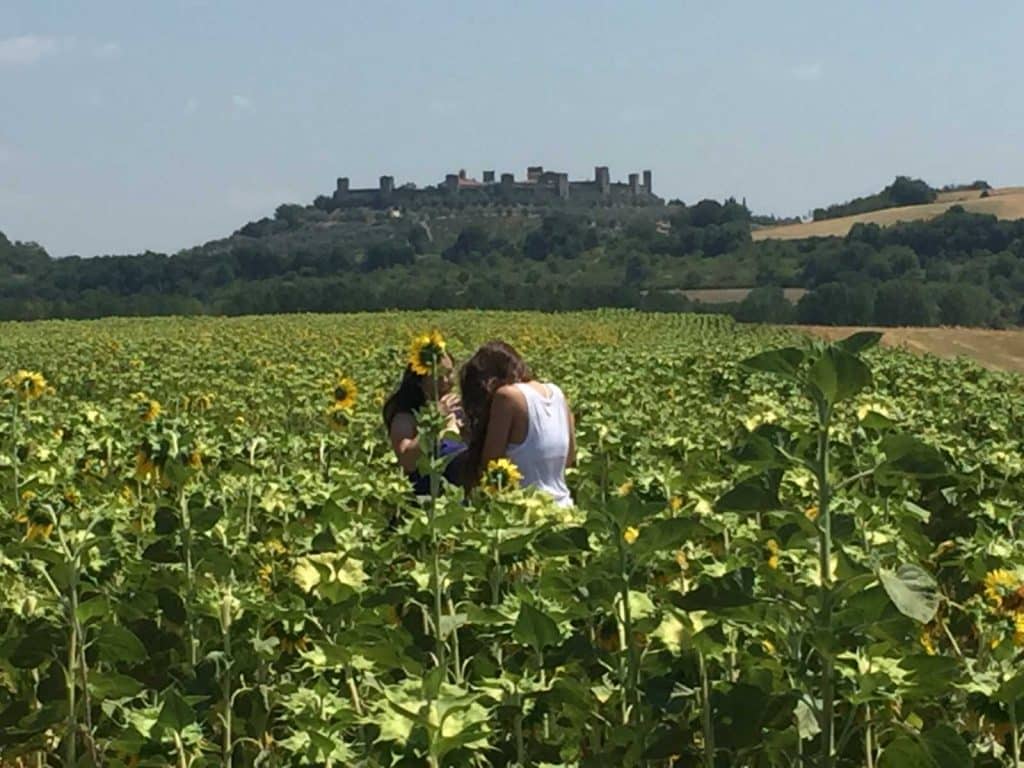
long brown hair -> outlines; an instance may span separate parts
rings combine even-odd
[[[532,373],[517,351],[511,345],[499,340],[494,340],[482,345],[477,351],[462,367],[460,373],[460,387],[463,407],[467,420],[470,436],[466,456],[464,483],[471,490],[479,481],[482,470],[481,460],[494,393],[503,386],[532,380]]]

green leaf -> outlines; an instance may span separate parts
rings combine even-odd
[[[720,578],[712,580],[701,585],[687,594],[672,598],[675,605],[686,610],[706,610],[718,608],[728,608],[746,606],[756,602],[753,592],[754,574],[752,568],[742,568],[731,572]]]
[[[696,534],[705,529],[697,519],[688,518],[672,518],[655,520],[643,528],[641,536],[632,547],[632,552],[635,557],[640,558],[652,553],[668,551],[676,549],[685,542],[696,538]]]
[[[938,609],[940,597],[934,578],[927,572],[918,566],[911,564],[902,564],[895,572],[885,569],[880,569],[879,578],[884,589],[900,613],[921,623],[927,623],[933,619]]]
[[[14,667],[24,669],[32,669],[40,666],[49,659],[56,657],[64,639],[61,632],[56,628],[39,621],[34,623],[18,642],[10,656],[9,660]]]
[[[940,724],[921,735],[926,749],[938,768],[971,768],[973,764],[973,758],[967,745],[959,734],[951,726],[944,724]]]
[[[830,347],[823,351],[808,373],[809,382],[818,389],[827,403],[833,405],[851,398],[871,384],[872,379],[870,370],[866,364],[855,356],[835,347]]]
[[[757,371],[764,372],[791,378],[795,377],[799,367],[805,359],[805,354],[801,349],[790,347],[761,353],[743,361],[739,364],[746,368]]]
[[[794,711],[799,735],[802,740],[812,739],[821,732],[820,724],[812,706],[805,694],[797,703]]]
[[[573,554],[589,549],[586,529],[579,526],[562,530],[546,532],[537,537],[533,543],[534,550],[540,555],[549,556],[555,556]]]
[[[893,473],[921,478],[943,477],[949,473],[945,460],[939,451],[911,436],[903,434],[893,434],[885,437],[880,444],[887,460],[876,475]]]
[[[93,670],[89,674],[89,688],[95,698],[101,701],[134,697],[144,690],[143,684],[137,680],[129,676],[117,673],[106,673]]]
[[[135,663],[145,661],[147,657],[146,649],[137,636],[125,627],[109,623],[101,626],[95,641],[102,659],[110,663],[123,662],[131,662]]]
[[[100,596],[78,604],[77,613],[79,622],[84,626],[94,619],[108,615],[111,610],[110,601],[104,596]]]
[[[546,646],[555,645],[560,642],[561,636],[556,622],[546,614],[526,602],[523,602],[515,625],[513,629],[513,636],[517,642],[531,646],[539,652]]]
[[[834,344],[849,354],[857,355],[874,347],[882,340],[883,333],[874,331],[863,331],[857,332],[846,338]]]
[[[922,744],[907,736],[902,736],[895,739],[886,746],[879,759],[878,768],[939,768]]]
[[[168,688],[164,693],[162,706],[156,723],[157,727],[173,731],[180,732],[195,722],[195,715],[193,709],[183,697],[173,688]]]
[[[1007,704],[1019,700],[1024,694],[1024,673],[1021,673],[1004,682],[1000,687],[996,694],[997,699]]]
[[[744,479],[716,500],[714,507],[716,512],[752,512],[778,509],[780,505],[778,495],[778,473],[773,472],[758,475]]]

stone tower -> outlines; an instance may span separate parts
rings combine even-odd
[[[336,201],[341,200],[347,197],[349,190],[349,177],[339,177],[337,180],[336,189],[333,196]]]
[[[630,193],[635,199],[639,192],[639,174],[635,173],[631,173],[628,178],[629,182]]]
[[[483,173],[483,183],[487,184],[491,184],[495,182],[495,171],[491,170],[484,170]]]
[[[379,191],[382,198],[386,200],[391,198],[394,188],[394,178],[391,176],[381,176],[379,180]]]
[[[652,170],[644,170],[643,173],[643,186],[646,193],[653,196],[652,181]]]
[[[557,177],[557,187],[558,197],[563,200],[567,200],[569,198],[570,186],[568,173],[559,173]]]
[[[598,188],[599,194],[603,197],[608,197],[610,194],[610,175],[609,168],[605,166],[595,167],[595,182]]]

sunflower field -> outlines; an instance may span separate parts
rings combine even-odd
[[[0,325],[0,766],[368,766],[924,767],[1020,766],[1024,712],[1024,460],[1024,387],[1019,377],[879,348],[869,332],[829,345],[781,330],[740,326],[722,317],[607,311],[577,314],[463,313],[114,320]],[[538,376],[562,385],[577,415],[579,459],[568,480],[578,506],[566,511],[515,485],[516,467],[498,464],[470,500],[441,481],[442,460],[422,462],[434,479],[431,497],[413,498],[385,436],[380,409],[407,361],[410,341],[424,336],[462,360],[489,338],[505,338],[522,352]],[[441,431],[444,419],[430,410],[419,415],[425,442]]]

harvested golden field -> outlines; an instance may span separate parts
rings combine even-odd
[[[811,237],[845,236],[855,223],[872,223],[887,226],[900,222],[934,218],[940,215],[954,205],[961,205],[970,212],[992,214],[1002,219],[1015,219],[1024,218],[1024,187],[1007,187],[991,190],[988,197],[982,198],[977,191],[968,191],[940,193],[938,201],[930,204],[893,208],[829,220],[762,228],[753,231],[752,236],[755,241],[771,239],[799,239]]]
[[[883,331],[882,345],[902,348],[921,354],[928,354],[946,358],[961,357],[972,358],[988,368],[1007,371],[1024,372],[1024,330],[1002,330],[950,327],[901,327],[869,329]],[[854,332],[868,329],[836,326],[798,326],[802,330],[832,340],[844,338]]]

